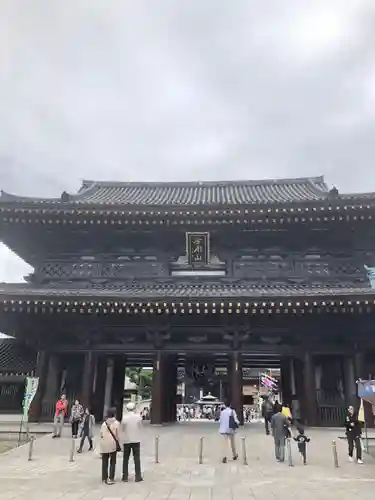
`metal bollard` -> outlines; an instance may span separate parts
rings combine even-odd
[[[32,458],[34,446],[35,437],[33,436],[30,437],[29,446],[28,457],[28,461],[32,461]]]
[[[337,447],[335,439],[334,441],[333,439],[332,444],[333,457],[334,463],[334,467],[337,468],[339,467],[338,458]]]
[[[241,438],[242,442],[242,447],[243,463],[244,465],[248,465],[247,459],[246,442],[246,438],[244,437]]]
[[[204,438],[202,437],[200,437],[199,444],[199,464],[202,464],[203,462],[203,446]]]
[[[71,446],[69,460],[70,463],[74,462],[75,448],[75,439],[73,438],[72,437]]]
[[[159,440],[160,440],[159,436],[156,436],[155,439],[155,463],[159,463]]]
[[[293,467],[292,450],[291,443],[291,439],[289,438],[287,438],[287,442],[288,458],[288,465],[291,467]]]

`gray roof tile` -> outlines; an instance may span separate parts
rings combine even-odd
[[[330,194],[322,176],[315,178],[303,178],[272,180],[212,182],[188,182],[184,183],[170,182],[157,183],[153,182],[135,183],[107,182],[84,181],[80,191],[73,195],[64,194],[61,198],[50,199],[19,197],[5,192],[1,193],[0,201],[13,202],[53,204],[68,203],[100,205],[151,206],[175,206],[240,205],[297,202],[324,200]]]
[[[14,297],[57,298],[94,297],[105,300],[112,297],[121,300],[132,300],[151,299],[162,300],[166,298],[185,299],[195,299],[200,298],[213,299],[222,297],[230,299],[267,297],[272,298],[283,298],[303,296],[312,297],[344,296],[375,295],[375,291],[365,284],[363,287],[346,284],[306,286],[298,284],[291,285],[259,284],[242,282],[230,283],[213,283],[163,282],[146,282],[134,281],[118,285],[95,285],[85,288],[63,287],[59,288],[55,286],[47,287],[38,287],[26,284],[0,286],[0,297]]]

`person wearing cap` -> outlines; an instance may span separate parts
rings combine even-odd
[[[122,481],[127,482],[128,480],[128,469],[130,454],[131,452],[133,455],[135,470],[135,482],[139,482],[143,481],[141,470],[140,457],[140,438],[142,422],[141,416],[135,412],[135,403],[128,403],[126,406],[127,411],[122,418],[121,426],[123,447],[123,470]]]

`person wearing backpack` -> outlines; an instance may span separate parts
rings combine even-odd
[[[221,434],[223,442],[223,451],[222,462],[227,464],[227,452],[229,451],[229,447],[232,454],[233,460],[238,460],[238,454],[236,450],[235,435],[237,429],[239,425],[239,420],[235,410],[234,410],[232,406],[228,401],[225,406],[220,415],[220,422],[219,433]]]

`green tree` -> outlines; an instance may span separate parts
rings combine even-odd
[[[128,376],[131,382],[137,385],[138,390],[138,394],[140,395],[142,399],[150,399],[151,395],[152,383],[152,370],[145,370],[142,368],[138,368],[130,367],[126,369],[126,376]]]

